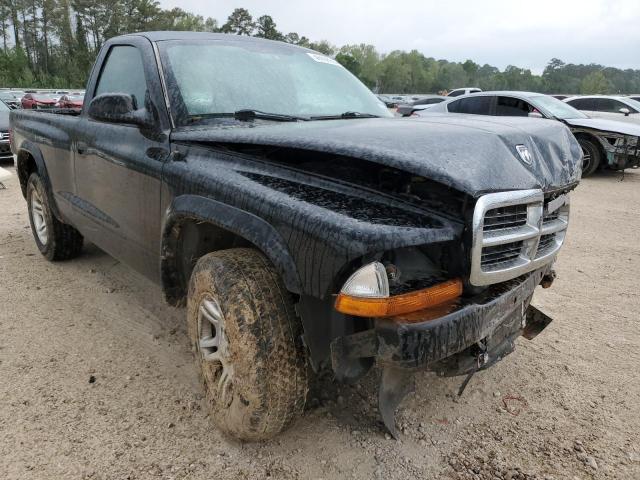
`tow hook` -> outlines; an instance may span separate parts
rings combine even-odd
[[[556,277],[556,273],[555,270],[551,270],[543,276],[540,282],[540,285],[545,289],[550,288],[553,283]]]

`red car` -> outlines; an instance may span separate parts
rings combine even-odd
[[[59,108],[80,109],[83,107],[84,95],[77,93],[72,93],[74,94],[63,95],[58,101],[57,105]]]
[[[41,93],[27,93],[21,100],[23,110],[25,109],[51,108],[55,106],[58,100],[58,96],[49,94]]]

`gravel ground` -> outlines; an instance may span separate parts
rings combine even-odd
[[[533,302],[556,320],[535,341],[519,340],[516,352],[490,370],[475,375],[462,398],[455,398],[461,379],[440,379],[428,374],[417,375],[417,392],[405,400],[397,416],[403,432],[400,442],[389,438],[380,427],[375,403],[376,370],[355,387],[338,386],[329,379],[318,380],[311,393],[305,415],[291,429],[267,444],[241,444],[223,438],[210,423],[187,341],[183,310],[166,307],[159,288],[92,246],[87,246],[81,258],[67,263],[50,264],[40,256],[31,237],[25,205],[15,175],[0,192],[0,479],[262,479],[378,478],[393,479],[640,479],[639,295],[637,289],[639,265],[640,172],[630,172],[621,183],[619,174],[599,175],[584,181],[572,196],[572,218],[568,239],[557,264],[558,278],[552,289],[537,292]]]

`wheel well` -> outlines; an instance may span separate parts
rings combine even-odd
[[[598,149],[600,154],[603,161],[606,161],[606,153],[599,139],[595,136],[591,134],[584,132],[578,132],[574,134],[577,140],[580,141],[580,139],[588,140],[592,142]]]
[[[36,162],[33,156],[29,152],[23,151],[18,152],[17,172],[20,183],[21,189],[24,197],[26,198],[26,192],[28,180],[31,174],[38,170]]]
[[[166,231],[163,241],[163,248],[161,262],[161,268],[162,282],[167,302],[176,306],[184,304],[186,298],[190,276],[195,265],[202,256],[212,252],[231,248],[244,247],[260,249],[244,238],[214,224],[193,219],[185,218],[176,222]]]

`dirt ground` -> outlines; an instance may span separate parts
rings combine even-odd
[[[160,289],[90,244],[78,261],[50,264],[38,254],[29,229],[26,208],[15,175],[0,192],[0,479],[14,479],[297,479],[600,479],[640,479],[640,297],[637,289],[640,272],[640,172],[629,172],[622,182],[620,174],[598,175],[583,181],[572,197],[572,215],[568,239],[557,264],[558,278],[552,289],[538,291],[533,302],[556,320],[535,341],[519,340],[516,352],[488,371],[477,374],[460,400],[455,395],[462,378],[442,379],[429,374],[417,375],[417,391],[404,402],[397,417],[404,433],[399,442],[389,438],[379,426],[375,398],[376,370],[358,386],[342,387],[325,378],[310,393],[306,414],[289,430],[269,443],[243,445],[223,438],[209,421],[186,334],[185,311],[164,305]]]

